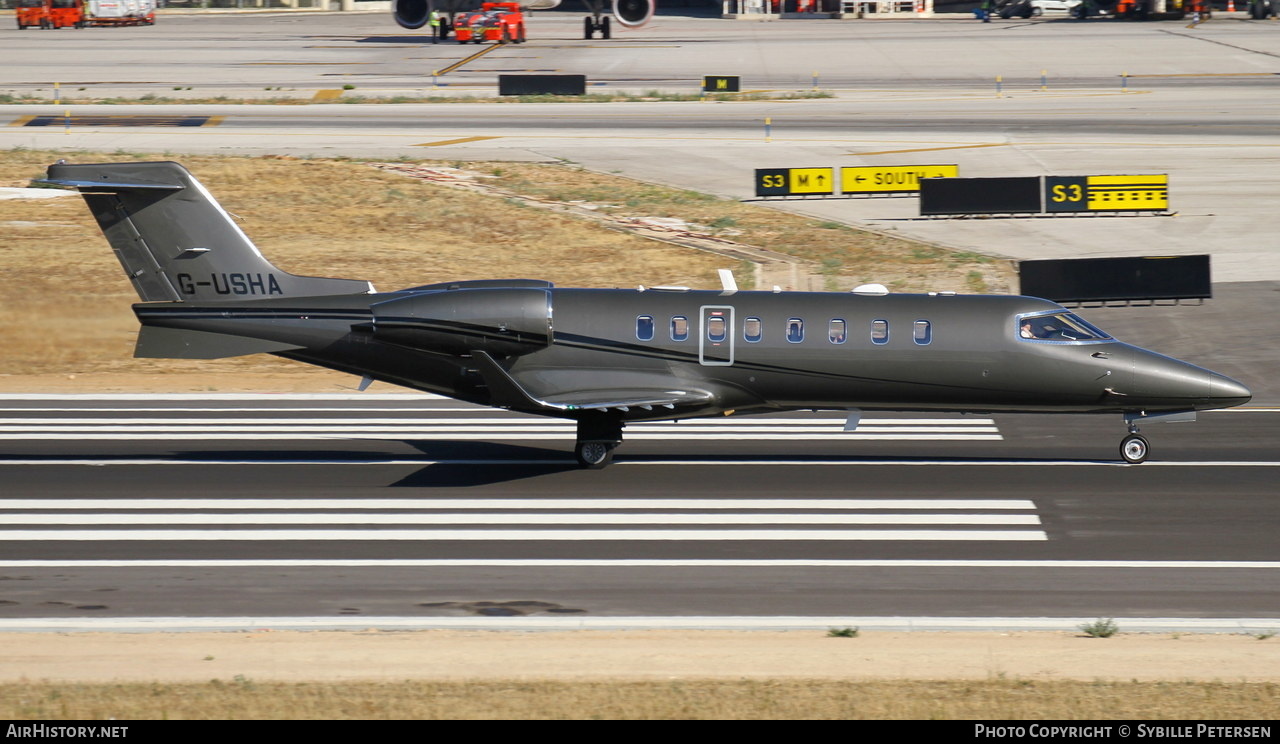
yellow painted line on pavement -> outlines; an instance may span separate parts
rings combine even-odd
[[[993,143],[989,144],[965,145],[920,148],[868,152],[846,153],[849,155],[859,156],[924,152],[950,150],[984,148],[1006,146],[1015,143]]]
[[[426,143],[420,143],[412,146],[424,147],[443,146],[495,139],[501,138],[497,136],[474,136],[462,138],[452,139]]]
[[[18,127],[25,126],[37,117],[33,115],[29,115],[27,116],[19,117],[10,122],[9,126],[16,126]]]
[[[311,100],[314,102],[331,101],[339,99],[343,93],[343,89],[321,89],[316,92]]]
[[[486,46],[477,52],[453,64],[438,70],[434,72],[438,76],[446,74],[491,52],[503,46],[498,44]]]

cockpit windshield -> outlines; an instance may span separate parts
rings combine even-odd
[[[1059,313],[1021,317],[1018,321],[1018,334],[1020,338],[1056,341],[1091,341],[1110,340],[1110,336],[1104,332],[1073,313],[1061,312]]]

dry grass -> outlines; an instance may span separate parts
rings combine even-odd
[[[182,158],[272,261],[295,274],[369,279],[382,291],[465,277],[524,277],[548,279],[562,286],[625,286],[665,284],[718,288],[715,269],[726,265],[726,259],[621,233],[591,222],[481,194],[465,192],[348,161],[190,155]],[[264,374],[319,375],[266,355],[218,361],[135,360],[131,357],[136,327],[129,305],[137,299],[80,198],[58,199],[0,201],[0,265],[5,269],[0,289],[0,376],[173,373],[185,376],[213,374],[242,379]],[[845,289],[860,281],[881,281],[897,289],[973,289],[973,274],[999,290],[1003,264],[732,201],[562,166],[487,163],[478,167],[507,189],[537,197],[595,202],[614,213],[681,218],[730,239],[798,256],[822,268],[831,283]],[[0,186],[25,186],[63,153],[13,150],[0,153]],[[74,162],[168,159],[165,155],[115,152],[67,155]],[[740,285],[750,286],[750,272],[740,272]]]
[[[1280,706],[1280,685],[1267,683],[1099,682],[991,680],[987,681],[894,681],[862,682],[822,680],[662,681],[507,681],[320,683],[262,683],[241,677],[204,683],[48,684],[0,684],[0,717],[10,720],[303,719],[628,719],[740,719],[1151,720],[1271,720]]]

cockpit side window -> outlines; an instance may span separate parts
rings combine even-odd
[[[1023,316],[1018,319],[1017,335],[1022,339],[1063,342],[1094,341],[1110,340],[1110,336],[1073,313],[1062,312],[1051,314],[1028,316]]]

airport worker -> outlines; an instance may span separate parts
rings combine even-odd
[[[982,0],[979,8],[975,11],[975,15],[984,23],[989,23],[994,4],[994,0]]]
[[[438,43],[440,35],[440,13],[436,10],[432,9],[430,13],[428,22],[432,31],[433,43]]]

